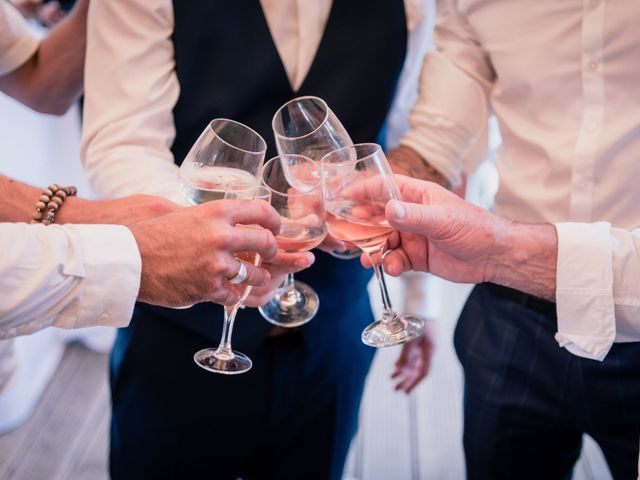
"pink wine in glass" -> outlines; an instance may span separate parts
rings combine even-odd
[[[326,235],[327,231],[323,224],[322,226],[307,226],[303,224],[292,221],[283,220],[279,234],[276,238],[277,244],[279,249],[288,253],[296,253],[309,251],[321,244]]]
[[[235,259],[257,267],[261,265],[261,259],[260,255],[254,252],[239,252],[234,254]],[[236,285],[226,281],[227,286],[241,296],[239,303],[242,303],[250,293],[251,287],[243,283]]]
[[[384,247],[387,239],[393,230],[385,218],[385,205],[381,202],[360,203],[356,204],[348,202],[337,202],[327,205],[326,216],[329,233],[339,240],[351,242],[367,253],[374,253]]]

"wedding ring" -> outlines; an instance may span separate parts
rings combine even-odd
[[[235,285],[241,284],[243,282],[247,279],[248,275],[247,269],[245,265],[241,260],[240,263],[240,267],[238,272],[233,278],[229,279],[229,282]]]

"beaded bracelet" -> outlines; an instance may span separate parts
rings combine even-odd
[[[35,211],[32,217],[31,224],[40,223],[48,225],[54,222],[55,215],[62,205],[68,196],[74,196],[77,192],[77,187],[71,186],[63,187],[54,183],[42,191],[41,195],[35,205]]]

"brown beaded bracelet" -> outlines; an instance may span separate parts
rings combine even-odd
[[[35,205],[35,211],[32,217],[31,224],[41,223],[47,225],[48,225],[54,222],[56,212],[60,209],[62,205],[68,196],[75,196],[77,192],[77,187],[71,186],[63,187],[54,183],[42,191],[41,195]]]

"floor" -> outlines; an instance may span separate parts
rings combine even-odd
[[[462,379],[460,369],[451,346],[451,336],[455,319],[468,292],[468,288],[443,284],[440,294],[449,300],[437,324],[438,346],[430,376],[411,396],[394,393],[388,376],[398,351],[389,349],[378,352],[368,383],[362,409],[360,431],[354,443],[345,474],[350,480],[456,480],[465,478],[464,463],[460,439],[462,426],[461,409]],[[32,418],[20,428],[0,437],[0,479],[9,480],[102,480],[107,478],[106,465],[109,406],[106,372],[107,356],[91,352],[73,343],[68,347],[56,373]],[[583,455],[575,471],[574,480],[607,480],[610,476],[601,454],[593,442],[586,438]]]

